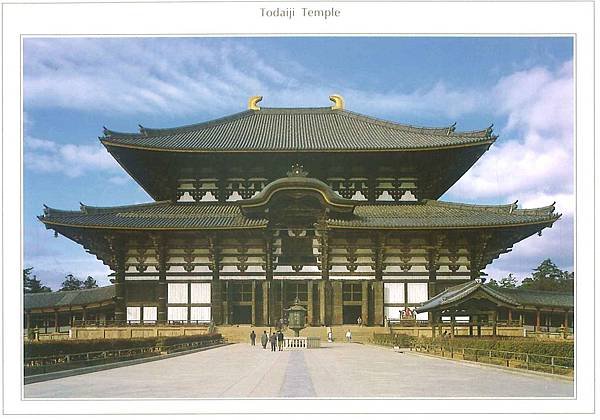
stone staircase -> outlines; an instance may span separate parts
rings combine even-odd
[[[352,332],[352,341],[355,342],[367,343],[371,342],[374,333],[383,334],[389,333],[389,328],[385,327],[369,327],[365,326],[361,327],[355,325],[332,326],[333,337],[335,342],[345,342],[345,335],[348,329]],[[220,326],[216,327],[216,332],[221,334],[228,342],[235,343],[250,343],[249,335],[253,329],[257,336],[257,343],[259,345],[262,332],[266,330],[269,334],[269,327],[245,325],[235,325],[231,326]],[[300,332],[300,336],[307,337],[319,337],[323,343],[327,341],[327,327],[320,327],[312,326],[304,328]],[[285,336],[293,336],[294,331],[287,329],[284,332]],[[272,327],[270,331],[276,331]]]

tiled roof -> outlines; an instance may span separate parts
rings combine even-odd
[[[514,307],[529,306],[574,308],[574,303],[573,294],[561,292],[552,292],[522,289],[521,288],[509,289],[498,289],[477,281],[470,281],[447,289],[429,300],[416,309],[417,312],[427,312],[443,309],[454,306],[460,306],[461,301],[479,289],[491,297]]]
[[[463,227],[519,225],[554,221],[560,216],[555,214],[553,206],[536,209],[516,209],[516,204],[493,206],[487,206],[451,203],[434,200],[425,200],[420,203],[409,204],[375,205],[364,205],[356,206],[354,213],[356,217],[347,219],[331,219],[327,222],[330,227],[351,228],[423,228],[438,227],[442,228]]]
[[[551,291],[541,291],[517,288],[515,289],[502,289],[501,292],[505,295],[513,298],[523,305],[528,306],[542,306],[565,307],[574,308],[574,297],[572,293],[557,292]]]
[[[416,309],[417,312],[428,312],[433,310],[442,309],[459,303],[470,295],[478,290],[481,290],[490,295],[491,297],[501,301],[511,306],[518,306],[519,302],[512,298],[499,293],[494,289],[485,285],[478,281],[470,281],[447,289],[441,293],[435,296]]]
[[[175,230],[256,228],[265,228],[269,220],[262,218],[245,217],[240,208],[242,201],[222,203],[211,202],[189,203],[173,203],[165,201],[140,205],[117,207],[93,207],[82,205],[80,211],[65,211],[46,208],[40,220],[48,226],[57,225],[95,228],[134,229],[171,229]],[[333,218],[326,221],[330,228],[387,228],[408,229],[431,228],[462,228],[485,226],[489,227],[534,224],[544,225],[553,223],[560,215],[555,214],[553,206],[536,209],[516,209],[516,205],[488,206],[449,203],[432,200],[426,200],[422,202],[410,204],[361,204],[357,202],[354,213],[344,218]]]
[[[140,126],[140,133],[123,133],[105,129],[101,141],[106,145],[155,150],[188,151],[192,152],[217,151],[336,151],[344,150],[365,151],[392,150],[419,150],[433,148],[444,148],[475,144],[491,144],[496,138],[491,132],[491,127],[483,130],[468,132],[455,132],[454,125],[440,128],[423,128],[386,121],[343,110],[333,110],[329,108],[262,108],[258,110],[250,110],[222,118],[198,124],[168,129],[153,129]]]
[[[245,228],[266,227],[268,220],[260,219],[252,219],[244,216],[237,205],[214,203],[179,203],[173,204],[167,201],[158,202],[132,206],[110,207],[94,207],[82,205],[80,211],[65,211],[46,208],[44,216],[39,219],[46,224],[51,224],[84,227],[140,229],[196,229]]]
[[[115,294],[115,286],[98,287],[98,288],[69,291],[24,294],[24,310],[47,308],[55,308],[69,306],[77,306],[108,301],[114,298]]]

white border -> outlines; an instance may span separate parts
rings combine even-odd
[[[4,413],[252,413],[275,412],[286,413],[325,412],[343,413],[448,412],[546,413],[587,412],[594,410],[594,332],[594,229],[593,198],[594,78],[594,9],[592,2],[445,2],[313,3],[295,3],[294,7],[335,7],[343,11],[338,19],[267,20],[259,16],[258,9],[262,3],[239,2],[233,5],[228,3],[177,3],[11,4],[3,4],[3,224],[3,374]],[[577,126],[577,254],[576,267],[577,289],[577,399],[447,400],[288,400],[191,400],[21,401],[21,363],[17,362],[21,340],[20,324],[14,321],[20,314],[20,288],[21,232],[16,220],[21,220],[20,200],[21,148],[20,55],[22,34],[61,35],[102,34],[113,35],[158,34],[167,32],[180,35],[206,34],[330,34],[341,35],[378,34],[447,35],[462,34],[527,34],[531,35],[576,34]],[[288,3],[278,2],[269,6],[290,7]]]

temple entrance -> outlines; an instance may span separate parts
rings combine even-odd
[[[244,305],[233,305],[233,311],[232,324],[252,324],[252,307]]]
[[[359,317],[362,316],[362,307],[359,305],[343,305],[343,324],[356,324]]]

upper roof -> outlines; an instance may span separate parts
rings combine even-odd
[[[416,312],[427,312],[437,310],[443,310],[452,307],[457,307],[475,293],[479,291],[488,296],[492,300],[503,303],[504,305],[517,308],[526,306],[541,307],[549,307],[574,308],[574,298],[572,293],[542,291],[527,289],[516,288],[512,289],[496,288],[476,280],[474,280],[447,289],[416,308]]]
[[[381,151],[390,150],[405,151],[450,148],[493,143],[498,136],[492,135],[492,127],[477,131],[465,132],[456,132],[454,124],[446,127],[434,128],[416,127],[383,120],[341,109],[321,108],[267,108],[253,109],[202,123],[167,129],[154,129],[140,126],[140,133],[122,133],[104,128],[104,137],[99,138],[105,146],[112,146],[148,150],[186,152],[232,152],[269,151],[278,152],[301,151]]]
[[[24,294],[24,310],[75,306],[85,305],[93,303],[99,303],[112,300],[115,295],[115,285],[110,286],[70,291],[66,291]]]
[[[58,226],[67,226],[85,228],[103,228],[133,230],[178,230],[266,228],[269,220],[261,217],[247,217],[242,210],[243,203],[251,200],[241,200],[232,202],[220,203],[216,202],[174,203],[167,201],[120,207],[90,207],[82,204],[79,211],[65,211],[45,207],[43,216],[38,217],[49,229]],[[555,214],[553,205],[535,209],[518,209],[516,204],[486,206],[443,202],[435,200],[425,200],[417,203],[364,204],[355,201],[354,212],[346,217],[330,214],[326,224],[333,228],[405,229],[439,228],[500,227],[530,225],[550,225],[559,218],[561,214]]]

